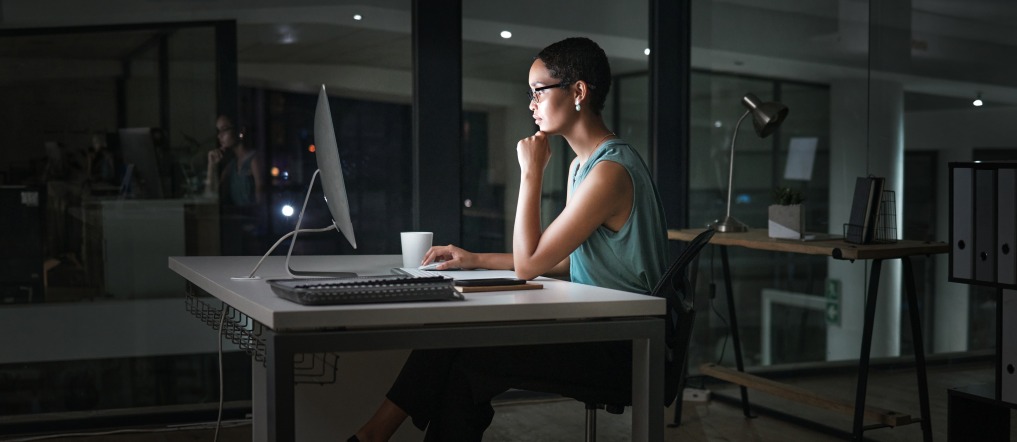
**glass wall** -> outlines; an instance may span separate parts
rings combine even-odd
[[[199,197],[199,167],[191,167],[195,157],[204,158],[208,147],[204,142],[216,112],[216,24],[99,27],[14,31],[0,35],[0,52],[5,61],[0,83],[5,98],[0,116],[7,130],[0,136],[4,227],[2,236],[3,274],[0,283],[0,321],[3,325],[0,349],[0,424],[13,429],[26,422],[45,422],[49,415],[73,420],[102,409],[114,416],[179,404],[210,404],[216,384],[215,340],[199,339],[206,331],[183,310],[180,300],[185,285],[166,268],[167,255],[218,253],[219,212],[214,201]],[[242,368],[224,387],[232,400],[250,397],[247,357],[233,353],[225,356],[226,365]]]
[[[5,228],[2,237],[4,272],[0,281],[0,433],[53,429],[105,425],[126,415],[136,422],[171,419],[214,420],[219,390],[215,332],[187,313],[184,282],[167,268],[167,256],[261,254],[294,225],[296,216],[282,210],[287,204],[299,211],[315,165],[311,124],[320,84],[328,89],[361,254],[398,254],[398,232],[411,228],[411,132],[410,10],[408,0],[388,9],[365,8],[362,13],[376,21],[359,27],[343,7],[336,7],[324,22],[301,6],[284,10],[266,22],[257,11],[193,11],[196,18],[238,20],[136,26],[105,16],[53,17],[54,22],[99,26],[4,30],[0,38],[0,87],[5,98],[0,116],[5,128],[0,151],[0,179]],[[208,153],[219,149],[218,111],[232,108],[237,134],[263,167],[250,170],[265,180],[254,204],[241,206],[209,187]],[[223,382],[227,418],[250,412],[251,359],[227,341]],[[295,254],[354,253],[340,234],[302,235]],[[304,222],[316,228],[331,224],[317,184]],[[173,13],[130,4],[131,22],[146,23],[164,20]],[[3,14],[3,24],[40,23],[34,8]],[[468,112],[466,118],[479,123],[473,142],[486,145],[485,112]],[[240,71],[236,91],[223,91],[221,74]],[[234,35],[223,41],[223,27]]]
[[[1000,74],[1014,70],[1005,54],[1013,46],[1014,24],[1001,18],[1012,8],[980,3],[970,8],[929,2],[893,1],[810,2],[692,1],[692,107],[689,211],[693,228],[724,215],[734,121],[744,110],[738,102],[745,93],[784,103],[791,109],[786,123],[769,138],[761,139],[744,126],[739,130],[735,152],[731,214],[754,228],[766,229],[771,189],[788,186],[805,194],[806,228],[809,232],[843,234],[856,177],[871,175],[885,177],[895,195],[898,239],[948,240],[947,164],[951,161],[972,161],[982,147],[996,154],[994,159],[1013,159],[1011,138],[993,124],[1014,117],[1016,77]],[[748,366],[842,360],[858,358],[865,287],[869,276],[864,263],[732,248],[732,281]],[[913,258],[927,353],[974,352],[993,349],[993,306],[988,297],[947,281],[946,255]],[[899,264],[883,263],[873,351],[873,357],[907,356],[913,351]],[[717,311],[700,317],[706,328],[696,332],[702,361],[731,360],[730,344],[724,349],[727,310],[719,296]],[[704,252],[707,279],[701,282],[700,292],[724,293],[717,256]],[[791,150],[806,147],[810,153],[806,164],[792,157]]]

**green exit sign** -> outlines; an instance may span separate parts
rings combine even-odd
[[[825,315],[826,321],[828,325],[834,325],[839,326],[841,323],[841,282],[835,279],[829,279],[826,281],[825,292],[826,306]]]

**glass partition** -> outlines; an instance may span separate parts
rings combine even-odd
[[[766,229],[771,189],[788,186],[803,191],[807,231],[840,235],[848,221],[855,178],[870,175],[885,177],[895,196],[897,238],[944,241],[948,240],[947,162],[972,161],[983,147],[997,158],[1013,159],[1001,121],[1013,118],[1015,77],[995,74],[1011,70],[1007,57],[987,55],[1012,44],[995,37],[1013,32],[1013,24],[986,10],[962,9],[943,4],[904,2],[763,3],[693,1],[691,112],[689,199],[692,228],[724,215],[727,199],[727,172],[734,121],[744,110],[738,100],[749,91],[762,99],[782,102],[791,109],[787,121],[770,138],[760,139],[745,125],[739,130],[735,152],[731,213],[753,228]],[[731,253],[733,285],[748,366],[857,359],[865,288],[870,274],[863,263],[732,248]],[[913,258],[928,353],[976,352],[994,348],[989,296],[947,281],[946,255]],[[888,261],[883,266],[872,357],[907,356],[913,348],[901,286],[902,269]],[[706,324],[696,337],[702,361],[731,360],[730,344],[725,346],[727,311],[720,296],[716,312],[699,317]],[[717,257],[707,250],[707,279],[701,283],[700,292],[724,293]],[[804,166],[791,152],[806,146],[811,150],[808,175],[796,174],[791,168]]]
[[[218,253],[218,206],[197,194],[197,167],[192,167],[194,157],[204,158],[209,124],[214,118],[217,99],[214,25],[92,27],[62,30],[7,32],[0,36],[0,56],[23,69],[3,69],[0,86],[4,92],[2,150],[4,233],[4,268],[19,269],[0,278],[0,320],[10,332],[3,340],[0,356],[0,425],[48,421],[50,415],[72,420],[101,409],[114,416],[135,414],[149,407],[209,403],[207,393],[219,383],[213,376],[215,341],[197,338],[204,328],[181,307],[184,283],[166,268],[166,256]],[[231,398],[242,399],[250,396],[242,370],[227,389]],[[248,365],[243,354],[227,353],[226,364]]]

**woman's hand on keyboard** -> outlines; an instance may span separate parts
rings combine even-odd
[[[477,255],[463,249],[450,244],[446,246],[433,246],[426,252],[423,258],[422,265],[426,265],[435,261],[442,261],[435,270],[443,270],[455,268],[468,269],[473,269],[477,267]]]

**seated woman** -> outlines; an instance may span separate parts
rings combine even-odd
[[[662,205],[645,163],[631,146],[607,129],[601,114],[612,80],[606,53],[594,42],[585,38],[570,38],[551,45],[541,51],[529,69],[529,107],[539,131],[516,144],[521,177],[515,222],[512,253],[472,253],[452,245],[431,247],[423,262],[443,261],[439,268],[460,268],[514,269],[518,278],[527,279],[550,273],[569,274],[573,282],[648,294],[663,275],[668,261],[666,226]],[[376,413],[349,441],[388,440],[408,416],[419,429],[427,429],[425,440],[480,440],[493,417],[491,398],[509,389],[531,385],[584,385],[621,393],[611,402],[629,403],[631,388],[631,345],[630,341],[414,351]],[[542,230],[539,210],[543,173],[551,155],[549,136],[562,135],[577,155],[570,167],[566,208],[546,229]]]

